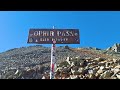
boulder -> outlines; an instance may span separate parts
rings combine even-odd
[[[15,75],[19,73],[19,70],[16,70]]]
[[[71,65],[71,67],[75,66],[74,62],[72,62]]]
[[[99,58],[96,58],[93,60],[98,61],[99,61]]]
[[[107,59],[103,58],[99,57],[100,58],[96,58],[93,60],[98,61],[103,61]]]
[[[90,74],[89,77],[89,79],[95,79],[95,75],[94,74]]]
[[[117,62],[117,59],[113,58],[113,61],[114,63]]]
[[[76,71],[72,74],[75,75],[80,75],[80,72]]]
[[[103,73],[103,70],[100,69],[96,72],[99,74]]]
[[[103,70],[104,68],[104,66],[100,66],[100,69]]]
[[[118,66],[115,66],[115,68],[119,68],[120,70],[120,65],[116,65]]]
[[[70,75],[70,79],[78,79],[78,76],[76,75]]]
[[[45,76],[43,76],[42,79],[45,79]]]
[[[109,79],[117,79],[117,77],[112,77]]]
[[[118,73],[120,70],[119,68],[115,68],[111,70],[115,73]]]
[[[78,66],[74,66],[73,65],[72,70],[78,71],[79,67]]]
[[[102,74],[104,75],[103,78],[110,78],[111,76],[111,75],[110,71],[106,71]]]
[[[100,66],[103,66],[107,63],[103,62],[98,62],[99,67]]]
[[[80,67],[83,67],[84,65],[84,61],[82,61],[79,63]]]
[[[63,69],[62,72],[67,73],[68,73],[72,70],[71,69],[66,67],[66,68]]]
[[[98,65],[98,63],[99,62],[96,61],[92,62],[93,67],[94,65]]]
[[[90,74],[93,74],[93,70],[88,70],[89,75]]]
[[[85,60],[92,60],[92,58],[90,57],[86,57]]]
[[[112,64],[110,62],[106,62],[105,65],[107,67],[108,67]]]
[[[116,74],[118,80],[119,78],[120,80],[120,74]]]
[[[100,75],[101,74],[95,73],[96,80],[97,79],[99,79]]]
[[[80,67],[78,70],[78,72],[83,73],[84,69],[85,68]]]
[[[69,63],[67,64],[71,64],[70,59],[70,57],[67,57],[66,61]]]

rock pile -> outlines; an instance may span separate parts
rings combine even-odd
[[[82,48],[71,48],[67,46],[63,47],[58,47],[56,51],[57,68],[55,72],[55,78],[58,79],[120,79],[120,59],[120,54],[115,53],[111,52],[110,53],[114,54],[114,56],[108,53],[108,51],[100,50],[101,49],[86,48],[88,49]],[[2,53],[0,53],[0,79],[49,79],[50,63],[50,47],[35,46],[31,46],[29,47],[25,47],[12,49]]]
[[[45,66],[37,65],[33,67],[16,68],[13,68],[7,69],[3,71],[0,72],[0,79],[43,79],[41,78],[47,74],[48,75],[50,69],[49,66]]]
[[[58,79],[120,79],[120,59],[109,59],[98,57],[100,58],[87,58],[81,59],[80,57],[72,58],[72,60],[69,56],[66,61],[63,62],[57,66],[55,78]]]

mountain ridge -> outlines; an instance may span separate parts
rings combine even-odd
[[[49,47],[45,47],[37,45],[38,46],[33,46],[17,48],[12,49],[8,50],[7,51],[0,54],[0,72],[1,78],[13,78],[11,79],[15,78],[17,79],[17,78],[32,79],[36,78],[37,79],[41,79],[44,73],[49,73],[50,67],[51,52],[51,48]],[[56,48],[56,55],[57,65],[61,64],[61,63],[66,61],[67,57],[75,59],[76,57],[82,60],[84,60],[90,58],[92,60],[96,59],[101,57],[101,58],[109,61],[110,60],[117,59],[115,58],[120,58],[120,57],[119,53],[109,50],[104,50],[96,48],[90,47],[78,48],[74,48],[67,46],[61,46]],[[16,73],[19,72],[20,75],[19,75],[16,77]],[[31,73],[29,74],[34,76],[25,75],[28,73]],[[39,73],[36,73],[36,69],[37,71]],[[5,74],[11,74],[9,75],[5,76],[7,75]]]

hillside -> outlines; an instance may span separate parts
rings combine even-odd
[[[50,62],[50,58],[51,48],[49,47],[44,47],[40,45],[36,45],[38,46],[33,46],[17,48],[12,49],[2,53],[0,53],[0,78],[3,79],[40,79],[45,75],[47,75],[46,79],[47,78],[49,78]],[[68,57],[73,59],[74,61],[75,59],[78,60],[78,58],[80,62],[79,63],[80,65],[81,60],[83,61],[87,60],[87,59],[92,61],[97,58],[101,58],[107,60],[107,61],[105,62],[110,61],[115,59],[119,59],[119,53],[115,53],[110,51],[98,49],[96,48],[74,48],[59,46],[61,47],[57,47],[56,54],[57,66],[61,65],[61,63],[66,62],[66,60]],[[70,69],[73,68],[71,65],[66,66],[66,67]],[[81,66],[78,65],[79,69]],[[120,60],[116,60],[118,61]],[[63,67],[65,68],[65,66]]]

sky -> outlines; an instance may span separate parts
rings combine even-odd
[[[3,52],[10,49],[24,47],[38,45],[38,44],[28,44],[27,42],[29,30],[31,28],[40,28],[52,29],[54,25],[56,29],[79,29],[80,31],[80,44],[58,44],[55,46],[63,46],[67,45],[74,48],[75,47],[95,47],[103,49],[105,49],[111,46],[115,43],[120,43],[120,11],[0,11],[0,52]],[[51,44],[40,44],[41,45],[49,47],[51,47]]]

